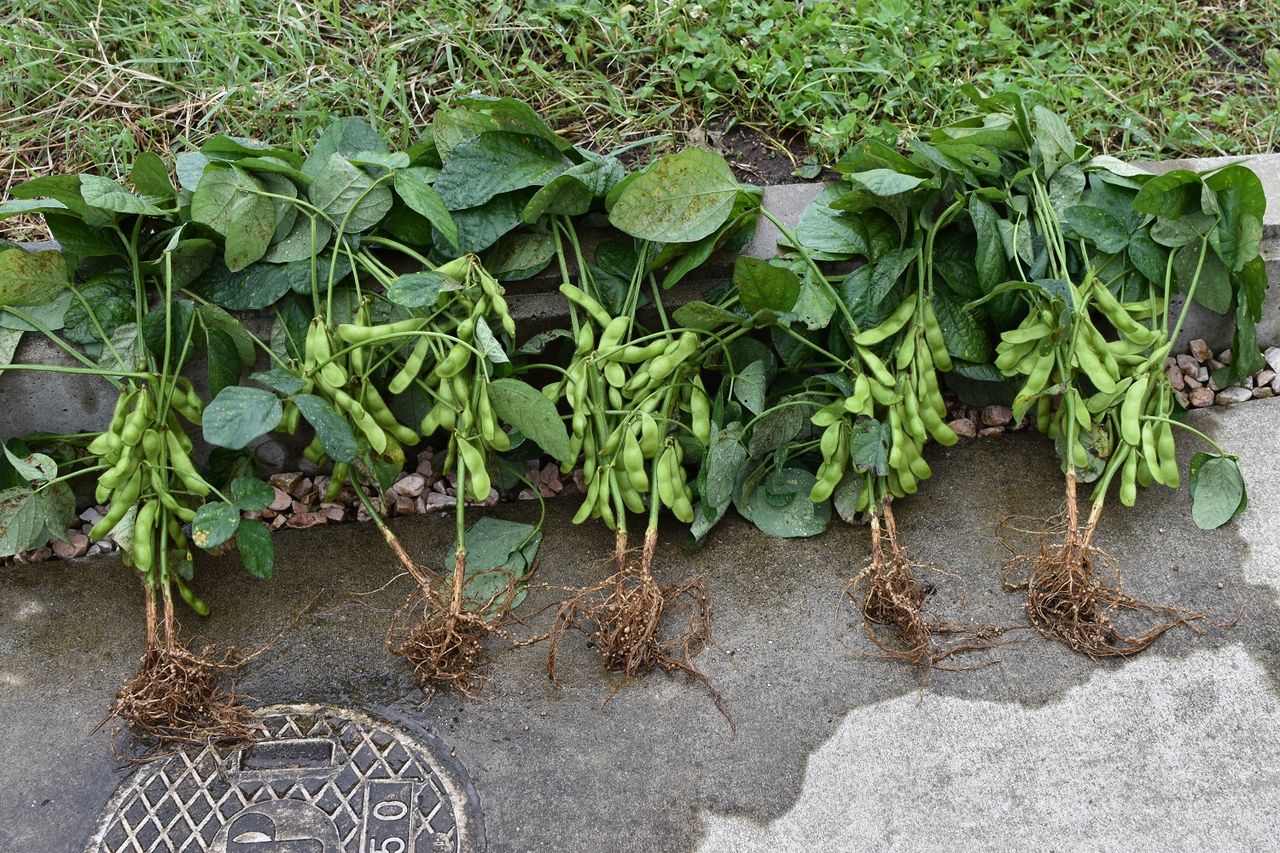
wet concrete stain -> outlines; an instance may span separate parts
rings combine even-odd
[[[635,681],[602,706],[616,685],[580,636],[562,649],[563,690],[547,683],[544,648],[498,651],[491,694],[474,702],[445,694],[422,706],[408,671],[382,647],[386,621],[407,590],[406,583],[355,601],[347,594],[380,588],[397,570],[371,525],[351,525],[282,534],[277,577],[265,587],[244,575],[235,557],[201,560],[201,589],[215,611],[203,624],[187,616],[188,630],[248,647],[269,641],[305,601],[319,595],[315,608],[244,673],[240,687],[258,704],[301,701],[362,706],[427,727],[455,749],[479,790],[491,850],[597,850],[606,837],[614,850],[689,850],[698,844],[705,811],[767,822],[789,811],[801,790],[808,756],[826,741],[851,710],[918,691],[1040,708],[1103,668],[1119,668],[1123,661],[1093,662],[1024,630],[988,657],[999,662],[976,671],[919,673],[900,664],[868,658],[841,645],[833,632],[838,594],[867,554],[868,531],[839,525],[814,540],[771,540],[733,518],[694,556],[680,550],[678,529],[667,530],[656,570],[661,581],[696,566],[706,574],[716,609],[715,648],[698,659],[735,714],[736,738],[701,687],[659,675]],[[0,768],[0,848],[20,850],[35,816],[47,849],[77,849],[116,782],[107,739],[86,734],[141,652],[140,595],[126,573],[110,560],[13,569],[0,579],[0,638],[8,667],[27,682],[0,692],[0,727],[22,766],[42,768],[40,778]],[[999,566],[1006,554],[994,538],[995,523],[1007,514],[1052,515],[1061,502],[1052,448],[1036,434],[969,443],[933,454],[935,477],[899,509],[900,529],[917,558],[954,572],[967,584],[968,610],[956,609],[955,582],[943,582],[938,607],[980,623],[1024,624],[1020,599],[1000,589]],[[1199,649],[1242,643],[1280,687],[1280,625],[1273,591],[1250,586],[1239,577],[1246,546],[1231,528],[1206,534],[1189,524],[1189,497],[1185,491],[1153,491],[1134,510],[1109,506],[1098,541],[1122,562],[1127,588],[1140,597],[1229,617],[1248,604],[1234,629],[1170,633],[1145,654],[1183,657]],[[575,500],[550,503],[538,580],[567,587],[596,580],[613,539],[603,528],[569,526]],[[451,518],[418,518],[395,522],[411,553],[437,566],[451,538]],[[46,608],[37,625],[13,620],[13,602],[36,601]],[[505,517],[534,520],[538,509],[528,504],[497,509]],[[536,590],[522,609],[529,613],[557,596]]]

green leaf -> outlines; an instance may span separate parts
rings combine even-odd
[[[977,241],[975,261],[979,284],[984,293],[988,293],[995,287],[1007,279],[1007,264],[1003,245],[997,224],[998,217],[990,204],[975,194],[970,196],[969,210]]]
[[[481,205],[497,195],[529,187],[542,187],[572,165],[550,142],[535,135],[505,132],[489,132],[457,145],[445,159],[443,167],[435,182],[435,189],[450,210],[458,210]]]
[[[889,425],[869,418],[861,418],[854,423],[851,430],[850,445],[850,460],[855,470],[884,477],[888,472],[888,458],[890,439]]]
[[[236,542],[243,566],[250,575],[259,580],[269,580],[273,577],[274,563],[274,549],[269,528],[261,521],[250,519],[240,522],[236,537]]]
[[[4,454],[19,476],[29,483],[35,484],[53,480],[57,475],[58,466],[55,460],[45,454],[35,453],[21,457],[14,454],[6,444],[3,446]]]
[[[41,214],[68,210],[66,205],[55,199],[11,199],[0,204],[0,220],[22,215]]]
[[[0,557],[7,557],[42,546],[50,540],[46,522],[47,516],[42,498],[28,488],[19,488],[0,490]]]
[[[378,183],[364,170],[351,164],[343,155],[334,153],[324,168],[314,175],[309,194],[312,203],[321,210],[345,233],[356,233],[370,229],[385,217],[393,203],[392,193],[385,181]]]
[[[195,310],[192,300],[180,299],[166,305],[158,303],[143,319],[142,336],[148,350],[156,360],[162,360],[165,356],[166,318],[170,327],[173,341],[177,342],[177,347],[171,347],[170,357],[175,364],[178,357],[181,353],[181,344],[193,330]]]
[[[253,335],[237,319],[221,308],[215,305],[199,305],[196,310],[201,320],[206,326],[218,329],[227,334],[234,343],[242,366],[247,369],[253,365],[257,357],[256,343]]]
[[[205,409],[203,420],[203,435],[206,442],[216,446],[235,450],[242,449],[277,426],[282,416],[282,407],[279,399],[265,390],[241,386],[232,386],[222,390]]]
[[[301,168],[303,173],[314,180],[318,174],[324,170],[333,155],[351,156],[359,152],[378,152],[387,150],[387,144],[367,122],[358,117],[345,117],[334,120],[318,137]]]
[[[1260,180],[1254,172],[1243,166],[1232,164],[1206,179],[1205,184],[1214,192],[1221,214],[1216,230],[1211,233],[1211,241],[1229,270],[1237,273],[1247,263],[1258,255],[1263,233],[1263,221],[1266,205],[1266,196]]]
[[[0,374],[4,368],[12,363],[24,331],[0,327]]]
[[[275,494],[272,486],[259,478],[251,476],[240,476],[231,483],[231,497],[233,502],[240,510],[252,512],[264,509],[273,502]]]
[[[830,520],[831,510],[829,502],[816,505],[809,500],[808,495],[817,480],[812,473],[801,468],[784,468],[769,472],[758,486],[734,501],[738,511],[767,535],[782,538],[808,537],[823,533]]]
[[[0,307],[30,307],[48,303],[66,288],[70,281],[66,260],[59,250],[31,252],[18,248],[0,250]]]
[[[1100,208],[1089,205],[1076,205],[1066,211],[1067,221],[1076,234],[1093,242],[1096,247],[1103,252],[1110,254],[1123,250],[1129,242],[1129,235],[1125,228],[1109,214]]]
[[[355,461],[359,452],[359,446],[347,420],[336,412],[331,405],[321,398],[310,394],[296,394],[292,398],[302,415],[313,428],[327,455],[335,461],[349,463]]]
[[[122,246],[115,234],[89,224],[76,216],[49,213],[44,216],[45,223],[62,250],[66,253],[81,259],[117,256],[123,254]]]
[[[94,229],[110,228],[115,222],[115,217],[109,212],[100,210],[87,204],[82,195],[80,178],[76,175],[47,175],[24,182],[10,189],[10,196],[19,199],[30,199],[46,197],[55,199],[63,204]]]
[[[763,309],[786,313],[794,307],[800,292],[800,281],[797,275],[789,269],[743,255],[736,259],[733,275],[733,282],[738,291],[743,308],[753,314]]]
[[[758,415],[764,410],[768,381],[767,365],[764,360],[757,360],[750,363],[733,378],[733,394],[753,415]]]
[[[397,171],[393,178],[393,184],[396,192],[408,207],[429,221],[434,228],[444,236],[448,244],[457,248],[459,239],[458,227],[440,195],[430,182],[429,174],[435,171],[424,168],[416,167]]]
[[[1226,314],[1230,309],[1233,295],[1229,272],[1212,248],[1204,246],[1204,258],[1194,296],[1194,301],[1219,314]],[[1202,243],[1193,243],[1180,248],[1174,258],[1174,275],[1180,289],[1185,293],[1195,279],[1201,255]]]
[[[682,305],[673,312],[672,317],[678,325],[686,327],[711,331],[727,324],[738,322],[739,317],[723,308],[700,300],[693,300]]]
[[[441,273],[428,270],[399,276],[386,290],[386,298],[395,304],[408,308],[434,307],[442,292],[459,289],[457,283],[452,279]]]
[[[273,305],[292,289],[292,285],[299,276],[305,275],[309,291],[310,277],[310,261],[300,261],[291,264],[255,263],[238,270],[232,270],[226,265],[215,263],[200,281],[196,289],[204,298],[228,310],[237,311],[259,310]],[[323,283],[328,268],[321,264],[320,277]]]
[[[809,419],[816,407],[797,405],[801,398],[784,397],[779,404],[759,417],[751,428],[747,451],[752,459],[761,459],[777,449],[790,443],[800,436],[806,429]]]
[[[530,573],[541,543],[542,532],[532,525],[485,516],[464,533],[466,550],[463,592],[464,606],[467,610],[493,612],[517,606],[525,594],[522,583]],[[452,578],[455,568],[458,545],[456,539],[444,558],[444,574]]]
[[[666,243],[684,243],[696,241],[716,231],[730,215],[738,190],[738,185],[729,166],[722,156],[705,149],[692,148],[660,158],[629,182],[610,211],[609,220],[614,227],[636,238]]]
[[[302,391],[306,383],[302,378],[282,367],[276,367],[266,371],[254,372],[249,378],[278,392],[285,395],[292,395]]]
[[[41,304],[19,308],[15,306],[12,311],[0,310],[0,327],[25,331],[41,331],[41,327],[46,330],[57,331],[63,328],[65,320],[72,298],[70,291],[66,290]],[[15,312],[21,312],[24,318],[19,318]]]
[[[1162,286],[1165,278],[1168,261],[1168,251],[1153,240],[1148,229],[1142,227],[1131,235],[1128,250],[1128,255],[1131,262],[1148,281]]]
[[[623,178],[625,171],[616,158],[608,157],[589,161],[575,165],[558,175],[535,193],[522,212],[522,218],[525,224],[532,224],[545,215],[577,216],[587,212],[595,198],[602,197]]]
[[[1195,454],[1191,461],[1189,478],[1192,497],[1192,517],[1197,526],[1205,530],[1216,529],[1231,520],[1243,510],[1247,501],[1244,481],[1236,457],[1202,453]]]
[[[1067,124],[1056,114],[1037,104],[1033,109],[1034,124],[1033,137],[1046,175],[1051,177],[1060,165],[1074,160],[1076,143]]]
[[[224,237],[224,261],[229,270],[238,271],[262,258],[271,244],[276,228],[275,207],[271,200],[259,194],[264,191],[263,185],[255,178],[233,166],[206,169],[192,197],[191,216],[193,220],[207,226]]]
[[[515,231],[506,234],[496,243],[485,257],[484,266],[495,277],[504,282],[526,279],[542,271],[555,256],[555,240],[550,234]]]
[[[1148,179],[1133,200],[1133,207],[1140,212],[1163,218],[1175,219],[1200,210],[1201,177],[1194,172],[1184,169],[1177,169]]]
[[[80,191],[85,204],[100,210],[130,215],[165,216],[164,211],[134,194],[117,182],[92,174],[80,174]]]
[[[453,99],[450,104],[437,110],[434,116],[431,131],[436,150],[441,158],[448,158],[457,146],[482,134],[497,131],[536,135],[562,150],[569,149],[571,145],[556,135],[527,103],[520,100],[479,95],[470,95]]]
[[[136,189],[144,195],[153,197],[165,203],[172,204],[174,197],[174,191],[166,164],[161,157],[153,152],[145,151],[138,155],[131,168],[130,179]]]
[[[454,213],[453,217],[458,229],[458,242],[454,247],[461,253],[479,253],[489,248],[504,235],[521,224],[521,212],[530,194],[528,189],[498,196],[483,205]]]
[[[206,329],[206,345],[205,349],[209,382],[209,393],[215,396],[225,388],[236,385],[239,381],[243,366],[241,358],[235,342],[227,332],[215,326],[211,326]]]
[[[724,516],[732,500],[734,489],[748,455],[741,442],[742,424],[736,420],[721,429],[715,427],[698,476],[701,497],[690,531],[695,541],[701,541],[706,535]]]
[[[235,506],[219,501],[208,501],[199,507],[191,524],[192,542],[201,549],[208,550],[215,548],[229,541],[236,533],[241,521],[240,512]]]
[[[971,362],[983,363],[993,359],[993,347],[988,326],[976,310],[939,289],[935,294],[933,306],[946,343],[948,353],[956,358]]]
[[[504,422],[514,427],[558,461],[566,464],[571,462],[568,434],[554,404],[535,388],[524,382],[513,378],[495,379],[489,386],[490,398],[495,414]]]
[[[509,359],[503,347],[494,334],[487,321],[482,317],[477,317],[474,332],[475,337],[473,343],[491,363],[496,364],[509,363]]]
[[[910,191],[925,182],[925,178],[903,173],[887,168],[878,168],[869,170],[851,173],[847,176],[849,180],[877,196],[891,196]]]

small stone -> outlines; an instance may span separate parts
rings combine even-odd
[[[1196,408],[1209,406],[1213,404],[1214,400],[1214,392],[1209,389],[1201,387],[1193,390],[1188,395],[1191,406]]]
[[[1264,358],[1270,368],[1277,373],[1280,373],[1280,347],[1272,346],[1267,349],[1264,353]]]
[[[1231,349],[1226,349],[1217,354],[1217,360],[1224,365],[1230,365],[1232,362],[1233,354]]]
[[[1164,368],[1167,370],[1177,367],[1177,360],[1174,356],[1170,356],[1165,359]]]
[[[1004,427],[1000,426],[992,426],[990,427],[985,427],[978,432],[979,437],[985,438],[999,436],[1004,433]]]
[[[332,521],[339,522],[343,521],[346,513],[346,509],[342,504],[334,502],[326,502],[321,504],[320,512]]]
[[[1202,365],[1197,370],[1196,378],[1202,383],[1206,383],[1209,381],[1210,377],[1209,369]]]
[[[426,500],[422,497],[415,498],[415,514],[425,514],[427,511]]]
[[[301,500],[305,498],[312,489],[313,481],[307,477],[302,477],[289,492],[293,497]]]
[[[284,490],[278,487],[273,487],[275,496],[268,508],[276,513],[282,512],[288,509],[291,505],[292,501],[289,494]]]
[[[1012,420],[1013,414],[1009,407],[1001,405],[991,405],[985,407],[982,411],[982,423],[989,427],[1000,426],[1008,423]]]
[[[407,475],[397,482],[394,486],[395,491],[400,494],[415,498],[421,495],[426,488],[426,479],[421,474],[415,473]]]
[[[972,439],[976,437],[977,433],[975,423],[970,418],[958,418],[949,422],[948,425],[959,437]]]
[[[81,512],[78,517],[89,526],[96,525],[103,517],[103,512],[94,507],[90,507]]]
[[[576,491],[582,494],[586,493],[587,487],[584,475],[581,468],[578,468],[573,471],[572,480]]]
[[[52,549],[46,546],[17,555],[17,562],[30,564],[39,563],[46,561],[52,557],[54,553]]]
[[[517,495],[517,500],[523,501],[526,500],[533,500],[539,497],[538,495],[528,488],[523,488]]]
[[[1188,375],[1195,375],[1199,369],[1199,364],[1192,356],[1185,354],[1179,354],[1177,357],[1177,365],[1182,371]]]
[[[1270,384],[1271,389],[1277,392],[1277,394],[1280,394],[1280,375],[1277,375]]]
[[[1215,371],[1220,370],[1227,365],[1217,359],[1211,359],[1207,362],[1209,370]]]
[[[291,511],[296,514],[308,512],[310,508],[307,504],[294,500],[291,504]]]
[[[1185,377],[1182,371],[1174,367],[1166,368],[1166,374],[1171,385],[1174,389],[1179,391],[1185,389]]]
[[[271,523],[271,528],[274,530],[279,530],[286,524],[288,517],[279,514]]]
[[[1211,390],[1216,391],[1222,390],[1214,378],[1210,377],[1207,383],[1207,387]]]
[[[557,463],[549,463],[541,469],[538,479],[541,485],[551,492],[551,494],[558,494],[562,491],[564,486]]]
[[[1195,339],[1190,342],[1189,348],[1191,353],[1198,361],[1203,362],[1213,358],[1214,354],[1204,339]]]
[[[270,475],[269,481],[273,486],[287,493],[291,493],[296,486],[304,477],[301,472],[287,472]]]
[[[1222,581],[1218,581],[1216,587],[1220,590],[1224,589],[1224,584]]]
[[[55,541],[52,545],[53,552],[62,559],[73,559],[85,556],[88,551],[90,545],[88,537],[79,532],[72,531],[67,534],[67,542]]]
[[[415,514],[416,510],[416,502],[414,498],[407,495],[397,494],[395,499],[394,508],[394,514],[398,516],[407,516]]]
[[[454,497],[433,491],[428,491],[425,496],[425,503],[426,511],[432,511],[454,507],[457,501]]]
[[[1238,386],[1234,386],[1229,388],[1224,389],[1217,394],[1215,400],[1218,405],[1230,405],[1246,401],[1252,398],[1252,393],[1247,389]]]
[[[1191,406],[1187,392],[1181,391],[1175,391],[1174,394],[1175,398],[1180,406],[1184,409],[1190,408]]]
[[[289,517],[285,523],[288,527],[296,529],[302,529],[309,528],[327,523],[330,520],[320,512],[299,512]]]
[[[1268,385],[1254,388],[1251,393],[1254,399],[1264,399],[1276,396],[1276,391],[1271,388],[1272,387]]]
[[[1278,374],[1274,371],[1267,369],[1265,369],[1256,374],[1255,381],[1258,386],[1269,385],[1271,384]]]
[[[356,509],[356,518],[358,522],[368,522],[371,520],[371,516],[362,502]]]
[[[1195,390],[1204,386],[1197,378],[1186,376],[1184,379],[1184,384],[1187,389]]]
[[[431,487],[432,491],[441,494],[446,494],[447,483],[446,483],[444,478],[439,478]]]

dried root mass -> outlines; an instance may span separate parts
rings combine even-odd
[[[1075,651],[1094,657],[1128,656],[1140,652],[1169,630],[1181,626],[1198,629],[1197,623],[1207,615],[1145,601],[1123,592],[1120,568],[1113,558],[1092,543],[1102,504],[1097,504],[1083,527],[1079,525],[1074,478],[1068,477],[1065,513],[1046,522],[1015,516],[1000,523],[1000,540],[1011,556],[1002,569],[1005,591],[1026,591],[1025,609],[1030,623],[1044,636],[1061,641]],[[1116,615],[1125,612],[1146,616],[1146,628],[1131,634],[1116,623]],[[1020,553],[1009,541],[1011,533],[1038,538],[1037,551],[1032,554]]]
[[[627,679],[654,670],[682,674],[708,688],[720,713],[732,722],[722,697],[707,676],[693,664],[693,659],[711,643],[711,606],[706,582],[699,576],[660,586],[652,574],[657,531],[648,532],[639,564],[629,561],[624,539],[620,539],[615,560],[619,566],[614,575],[599,583],[576,591],[560,605],[548,638],[549,644],[547,668],[550,679],[559,685],[555,664],[560,643],[575,628],[587,633],[608,670],[622,673]],[[686,622],[678,632],[663,632],[664,625],[681,606],[687,608]]]
[[[931,566],[911,559],[898,537],[895,519],[887,505],[882,516],[872,515],[872,552],[869,564],[846,585],[842,599],[860,610],[864,635],[879,649],[879,657],[907,662],[928,668],[943,668],[939,665],[958,653],[992,648],[1003,631],[999,626],[965,624],[928,615],[925,610],[926,601],[933,589],[920,578],[922,573],[946,574]]]

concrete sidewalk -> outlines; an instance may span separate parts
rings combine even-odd
[[[900,664],[869,659],[842,646],[833,632],[837,594],[867,553],[867,530],[838,526],[814,540],[770,540],[738,520],[729,520],[699,553],[682,552],[674,528],[660,551],[659,580],[702,572],[712,591],[717,645],[699,659],[734,714],[736,737],[701,687],[659,674],[637,680],[602,707],[617,685],[579,636],[562,651],[563,690],[547,683],[544,648],[499,651],[490,694],[475,702],[444,694],[421,708],[410,674],[382,648],[386,621],[404,586],[354,602],[347,594],[380,588],[396,569],[372,525],[351,525],[282,533],[276,579],[265,585],[249,580],[233,557],[203,563],[201,587],[215,614],[188,629],[246,646],[265,642],[314,594],[320,599],[295,630],[250,665],[239,684],[258,703],[331,703],[426,728],[450,746],[475,783],[490,851],[989,849],[1261,849],[1280,838],[1280,525],[1280,401],[1260,401],[1196,414],[1195,422],[1241,456],[1252,500],[1246,517],[1212,534],[1191,526],[1188,491],[1153,490],[1132,510],[1116,505],[1106,513],[1099,543],[1119,558],[1133,594],[1229,618],[1245,608],[1234,629],[1173,632],[1133,661],[1096,663],[1025,631],[1014,632],[985,669],[922,675]],[[90,734],[114,689],[130,674],[140,651],[140,596],[125,572],[111,560],[16,567],[0,575],[0,850],[82,850],[100,812],[121,780],[107,736]],[[945,592],[937,605],[976,621],[1020,624],[1020,601],[1000,591],[994,524],[1009,513],[1051,515],[1062,498],[1052,450],[1037,434],[963,443],[935,455],[933,479],[899,510],[901,532],[917,557],[958,573],[968,585],[968,611]],[[578,585],[594,580],[612,539],[602,528],[569,526],[574,502],[551,502],[538,578],[549,585]],[[396,524],[412,554],[437,565],[451,538],[451,519],[410,518]],[[500,507],[503,517],[533,520],[536,505]],[[522,613],[556,597],[535,590]]]

